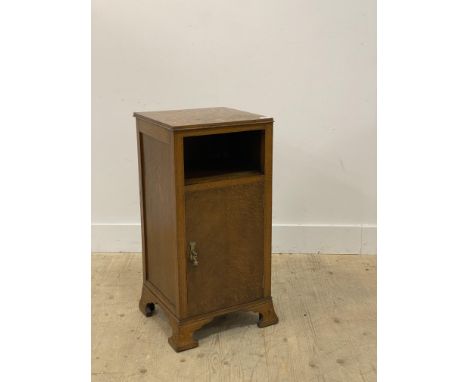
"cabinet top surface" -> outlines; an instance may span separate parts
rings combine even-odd
[[[221,125],[225,126],[230,125],[249,124],[273,122],[272,118],[257,114],[224,107],[215,107],[213,108],[185,109],[179,110],[156,111],[144,112],[135,112],[134,115],[137,118],[146,120],[157,124],[168,129],[175,130],[181,130],[198,127],[213,127]]]

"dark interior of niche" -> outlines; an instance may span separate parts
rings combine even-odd
[[[226,175],[239,172],[247,172],[262,173],[262,158],[263,130],[252,131],[184,137],[184,173],[186,179]]]

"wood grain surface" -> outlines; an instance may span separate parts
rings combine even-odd
[[[159,290],[168,302],[173,312],[177,303],[177,280],[175,276],[177,272],[177,258],[173,255],[177,249],[175,202],[174,177],[171,162],[172,158],[171,145],[159,141],[147,135],[142,134],[140,139],[141,143],[140,152],[143,160],[141,166],[141,182],[142,186],[144,226],[145,233],[144,238],[146,255],[145,267],[146,273],[144,280]]]
[[[258,314],[239,312],[216,319],[194,334],[200,343],[200,347],[177,354],[166,343],[171,330],[168,319],[157,306],[154,317],[145,318],[137,308],[141,290],[141,254],[93,254],[92,259],[92,381],[267,381],[368,382],[376,380],[376,256],[284,254],[272,256],[272,292],[275,302],[275,308],[280,320],[278,324],[261,329],[257,328]]]
[[[264,256],[263,250],[264,188],[263,182],[252,183],[186,193],[186,240],[196,242],[198,254],[199,266],[194,266],[190,263],[187,270],[188,296],[188,311],[190,315],[202,314],[263,298]]]
[[[273,122],[272,118],[257,114],[230,108],[224,107],[212,107],[210,108],[187,109],[177,110],[151,111],[145,112],[135,112],[133,116],[147,121],[153,123],[170,130],[183,130],[195,127],[203,128],[207,127],[253,123],[262,123]]]

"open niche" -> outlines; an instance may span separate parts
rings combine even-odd
[[[263,130],[249,131],[220,134],[184,137],[184,164],[185,184],[192,184],[200,182],[214,181],[226,178],[259,175],[263,173],[263,165],[262,161],[263,143],[264,134]]]

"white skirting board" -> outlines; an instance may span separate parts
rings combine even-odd
[[[311,253],[334,254],[377,254],[377,230],[375,225],[306,225],[284,224],[273,224],[272,236],[272,249],[273,253]]]
[[[274,253],[311,253],[334,254],[377,254],[377,230],[375,225],[315,225],[273,224],[272,249]],[[141,252],[141,239],[140,224],[92,224],[92,252]]]

